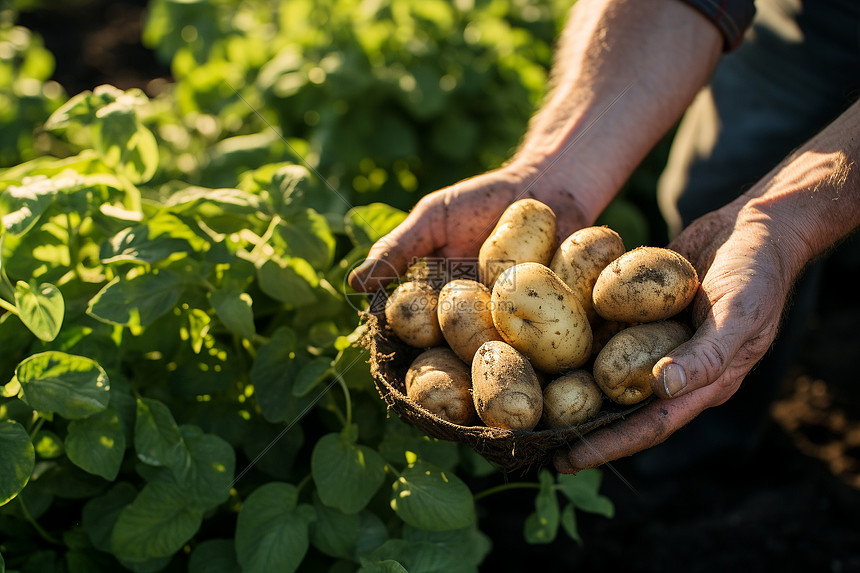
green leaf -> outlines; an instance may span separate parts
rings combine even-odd
[[[182,548],[198,530],[202,522],[202,512],[186,505],[186,494],[183,489],[173,484],[156,481],[147,484],[131,504],[122,509],[114,527],[111,537],[112,552],[118,559],[132,563],[170,556]]]
[[[3,210],[2,223],[5,229],[13,235],[22,235],[31,229],[54,202],[58,194],[62,191],[67,191],[79,188],[84,181],[77,173],[69,172],[55,178],[35,177],[29,178],[20,186],[12,185],[5,190],[2,195]]]
[[[135,326],[146,327],[174,307],[182,291],[182,280],[177,274],[164,270],[163,271],[141,274],[129,279],[115,278],[106,285],[90,300],[87,313],[95,318],[104,322],[126,326]]]
[[[138,493],[134,486],[126,482],[119,482],[102,495],[90,499],[84,506],[82,512],[82,524],[93,546],[104,552],[111,552],[111,535],[117,520],[122,510],[134,501]]]
[[[138,458],[143,462],[151,466],[185,467],[188,455],[181,433],[168,407],[157,400],[146,398],[138,398],[137,403],[137,411],[135,425],[135,448]]]
[[[345,217],[346,231],[356,246],[368,247],[397,226],[406,218],[407,213],[384,203],[373,203],[368,205],[355,207],[349,210]]]
[[[561,514],[561,525],[566,533],[581,546],[582,540],[578,531],[577,523],[573,504],[567,503]]]
[[[304,558],[309,545],[308,530],[309,525],[316,517],[313,508],[306,504],[297,505],[298,491],[293,485],[279,482],[269,482],[255,490],[243,503],[238,516],[235,539],[237,557],[244,573],[267,573],[275,571],[282,573],[291,573],[297,569]]]
[[[33,440],[35,451],[41,459],[54,459],[61,456],[65,453],[63,442],[55,433],[43,429],[38,432]]]
[[[588,469],[575,474],[559,474],[557,478],[559,488],[562,492],[574,505],[578,509],[610,518],[614,516],[614,507],[610,499],[598,493],[602,476],[602,472],[598,469]]]
[[[313,268],[323,271],[328,269],[332,264],[335,252],[336,241],[328,222],[324,216],[311,209],[307,209],[278,226],[278,231],[284,243],[283,250],[288,255],[306,260]]]
[[[6,420],[0,423],[0,450],[2,454],[0,458],[0,506],[7,503],[21,492],[27,484],[35,466],[35,450],[25,429],[19,423],[12,420]]]
[[[406,468],[392,486],[391,506],[405,523],[418,528],[438,531],[463,528],[473,524],[476,518],[473,496],[468,487],[454,473],[446,472],[426,462],[416,462]]]
[[[268,259],[258,268],[257,273],[260,289],[268,296],[282,303],[289,308],[298,308],[312,304],[317,300],[313,290],[320,282],[313,268],[304,259],[292,258],[286,262],[280,262],[273,259]]]
[[[58,334],[62,325],[65,307],[62,294],[55,285],[48,283],[37,285],[36,281],[31,279],[29,283],[22,281],[17,282],[15,292],[15,304],[19,312],[19,317],[26,327],[42,341],[53,341]]]
[[[332,557],[344,559],[353,559],[361,525],[361,520],[359,514],[345,514],[337,509],[326,506],[317,499],[314,499],[314,508],[318,518],[310,525],[310,541],[315,548],[324,554]]]
[[[430,531],[405,525],[402,534],[404,541],[429,543],[441,549],[450,555],[454,555],[457,561],[451,568],[464,565],[476,567],[482,563],[492,548],[492,543],[488,537],[480,531],[476,523],[466,528],[444,531]]]
[[[524,525],[524,537],[528,543],[537,544],[544,544],[552,542],[556,536],[559,524],[559,513],[560,513],[553,475],[548,470],[541,470],[539,474],[540,488],[535,500],[535,512],[528,516]]]
[[[233,482],[235,467],[235,453],[231,445],[217,435],[205,433],[197,426],[183,425],[180,429],[188,456],[188,461],[180,468],[171,468],[178,481],[188,493],[188,504],[203,509],[209,509],[227,500]]]
[[[281,167],[272,175],[269,190],[269,196],[278,213],[285,217],[289,217],[300,208],[307,194],[308,180],[311,174],[304,166],[290,164]]]
[[[292,394],[297,397],[301,397],[305,396],[327,377],[332,367],[332,358],[323,356],[318,356],[311,359],[302,366],[298,371],[293,385]]]
[[[252,339],[256,331],[251,297],[247,293],[234,289],[220,289],[209,293],[209,300],[217,315],[228,329],[235,334],[245,339]]]
[[[158,167],[159,156],[157,143],[152,132],[138,120],[136,110],[138,102],[130,98],[122,96],[97,111],[98,121],[94,123],[93,146],[107,165],[119,171],[133,183],[143,183],[152,178]]]
[[[234,541],[230,539],[209,539],[200,543],[192,550],[188,564],[188,573],[241,573],[241,569],[237,561]]]
[[[106,372],[95,361],[88,358],[55,351],[48,351],[32,355],[21,362],[16,369],[15,377],[22,387],[22,399],[34,409],[42,412],[57,413],[67,419],[81,419],[102,411],[108,406],[110,386]]]
[[[375,562],[365,561],[363,559],[361,568],[358,571],[358,573],[408,573],[407,569],[402,566],[399,562],[392,560],[387,560]]]
[[[277,329],[269,340],[259,348],[250,372],[250,380],[253,385],[257,403],[265,419],[273,423],[283,421],[290,412],[295,401],[292,390],[296,373],[299,367],[296,353],[300,352],[297,337],[294,331],[284,326]]]
[[[377,491],[385,478],[385,461],[376,451],[366,446],[360,445],[346,433],[331,433],[320,438],[315,445],[311,459],[311,472],[321,500],[325,505],[336,508],[347,514],[357,513],[364,508]]]
[[[65,449],[69,458],[74,464],[88,472],[102,477],[110,481],[115,479],[119,471],[124,455],[126,445],[125,436],[122,425],[117,414],[113,408],[109,407],[105,410],[82,420],[77,420],[70,423],[65,441]]]
[[[189,242],[184,238],[163,234],[156,237],[151,237],[151,228],[149,224],[125,228],[107,241],[102,243],[100,251],[101,263],[108,264],[119,262],[141,262],[154,264],[169,258],[177,253],[184,253],[190,250]]]

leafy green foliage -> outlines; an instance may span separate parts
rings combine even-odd
[[[15,58],[0,65],[0,95],[24,110],[23,86],[38,114],[25,113],[26,126],[6,129],[8,117],[0,111],[0,211],[0,345],[0,538],[16,539],[1,549],[0,569],[89,571],[292,571],[316,568],[357,571],[476,571],[492,546],[480,527],[471,478],[492,476],[495,469],[475,453],[429,437],[387,413],[368,372],[358,313],[369,302],[346,286],[345,278],[373,242],[400,223],[420,193],[499,163],[515,143],[542,90],[552,42],[565,2],[461,2],[389,0],[371,5],[351,0],[260,2],[150,0],[144,40],[175,70],[176,82],[159,97],[104,85],[69,98],[47,80],[52,62],[34,34],[0,23],[0,51],[13,49]],[[612,504],[598,494],[599,472],[583,472],[573,479],[541,472],[535,513],[525,526],[526,541],[548,542],[560,526],[576,538],[575,509],[611,516]],[[560,512],[559,492],[568,502]]]

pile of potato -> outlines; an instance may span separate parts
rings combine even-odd
[[[601,411],[605,397],[621,405],[634,405],[651,395],[650,377],[657,360],[690,338],[690,328],[672,319],[691,302],[699,286],[696,271],[684,257],[668,249],[642,246],[627,252],[619,235],[607,227],[590,227],[578,230],[557,246],[555,213],[546,205],[533,199],[524,199],[511,204],[479,251],[478,280],[458,279],[447,281],[441,289],[421,273],[399,286],[390,294],[384,310],[389,327],[406,344],[425,349],[411,364],[404,380],[407,396],[438,417],[458,425],[470,426],[480,424],[514,430],[573,427],[594,418]]]

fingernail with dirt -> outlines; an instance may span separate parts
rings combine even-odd
[[[660,373],[665,392],[670,397],[672,397],[685,388],[687,383],[684,369],[680,366],[673,363],[668,363],[661,369]]]

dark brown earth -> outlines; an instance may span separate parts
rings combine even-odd
[[[775,402],[762,416],[766,430],[752,451],[707,458],[684,468],[645,469],[637,457],[618,461],[606,469],[602,491],[615,503],[616,515],[611,519],[578,513],[582,547],[562,533],[552,544],[536,546],[524,543],[522,529],[526,516],[533,511],[534,490],[513,490],[481,501],[481,529],[493,539],[494,548],[481,570],[494,572],[563,571],[656,572],[860,572],[860,382],[853,361],[860,353],[860,339],[856,332],[860,311],[856,293],[860,265],[855,261],[851,271],[843,267],[830,270],[812,316]],[[170,73],[138,42],[145,0],[89,0],[85,2],[68,2],[69,8],[23,14],[20,23],[40,32],[57,59],[56,79],[72,94],[108,82],[122,88],[150,88]],[[666,445],[682,439],[678,433]],[[498,484],[498,476],[492,476],[492,485]]]

